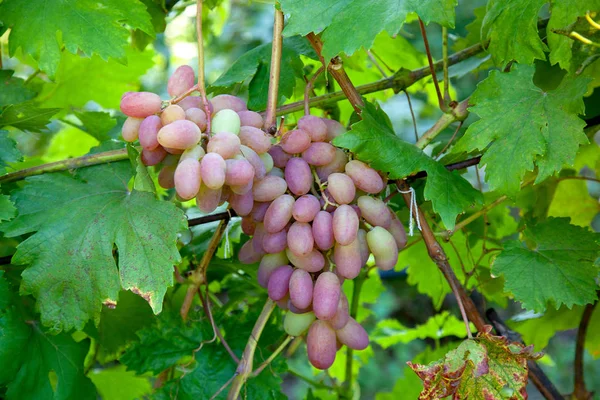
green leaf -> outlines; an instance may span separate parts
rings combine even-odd
[[[39,62],[40,69],[53,77],[57,71],[63,44],[70,53],[76,54],[80,50],[88,57],[95,53],[106,60],[107,58],[124,59],[126,55],[125,49],[128,43],[129,32],[123,23],[152,35],[154,31],[145,6],[137,0],[106,0],[101,4],[92,0],[80,0],[75,2],[67,0],[60,0],[49,2],[42,0],[6,0],[0,4],[0,21],[11,29],[9,40],[9,51],[13,56],[19,47]]]
[[[134,147],[129,143],[127,145],[127,151],[133,168],[135,168],[134,186],[134,190],[148,192],[152,193],[156,193],[156,188],[154,183],[148,171],[148,167],[144,165],[141,159],[141,153]]]
[[[105,112],[83,111],[76,111],[75,114],[83,125],[80,128],[101,142],[108,140],[111,138],[108,133],[116,126],[117,122],[109,113]]]
[[[537,350],[542,350],[546,348],[550,340],[557,332],[577,328],[581,319],[582,307],[575,306],[572,310],[564,306],[557,310],[552,308],[546,310],[543,315],[530,313],[530,311],[514,316],[510,322],[510,327],[522,335],[523,341],[530,345],[534,345]]]
[[[551,218],[546,221],[535,224],[529,224],[523,234],[525,242],[510,241],[505,244],[504,249],[497,257],[492,267],[492,272],[496,275],[503,274],[506,282],[505,291],[511,292],[524,308],[539,311],[544,310],[549,301],[558,308],[563,304],[569,307],[591,303],[597,298],[596,293],[597,286],[595,279],[598,275],[598,268],[593,264],[600,253],[600,234],[591,232],[586,229],[569,224],[568,218]]]
[[[548,216],[557,217],[570,217],[572,224],[590,228],[593,219],[600,211],[600,205],[598,201],[590,196],[586,182],[582,180],[566,180],[558,182],[558,184],[548,211]]]
[[[126,367],[122,365],[118,365],[113,367],[99,370],[90,370],[89,377],[96,387],[101,398],[109,400],[127,400],[144,398],[152,393],[152,385],[148,378],[135,376],[134,372],[126,371]]]
[[[482,200],[481,193],[474,189],[471,184],[459,175],[456,171],[450,172],[441,164],[429,157],[419,149],[396,136],[384,111],[368,102],[361,115],[362,121],[352,125],[352,129],[334,140],[334,145],[351,150],[357,158],[369,164],[374,168],[380,171],[388,172],[390,179],[399,179],[421,170],[427,171],[428,177],[425,187],[424,195],[426,200],[431,200],[434,211],[438,213],[447,229],[453,229],[457,215],[476,205],[480,205]]]
[[[60,110],[60,108],[40,108],[32,103],[28,102],[29,103],[22,103],[6,106],[0,116],[0,128],[4,126],[11,126],[18,129],[39,132],[46,129],[46,125],[50,122],[50,118]]]
[[[16,215],[17,209],[11,201],[9,196],[5,195],[0,195],[0,222],[7,221],[11,219]]]
[[[24,102],[32,99],[36,93],[24,85],[24,80],[19,78],[12,77],[14,71],[8,70],[0,70],[0,86],[2,87],[2,91],[0,91],[0,108],[7,105]]]
[[[523,400],[527,398],[526,385],[528,381],[527,366],[527,360],[540,358],[541,354],[533,354],[530,349],[518,343],[512,343],[502,336],[492,336],[487,332],[480,332],[477,338],[465,340],[458,348],[447,353],[443,359],[426,365],[407,363],[424,382],[424,388],[419,397],[420,400],[443,398],[450,396],[457,399],[490,400],[508,399],[513,400]]]
[[[397,34],[402,27],[409,13],[415,12],[427,23],[434,22],[450,28],[454,27],[456,0],[367,0],[333,0],[329,1],[313,0],[281,0],[281,5],[283,12],[290,15],[289,21],[283,32],[285,36],[306,35],[311,32],[319,33],[323,31],[322,38],[324,44],[322,53],[325,59],[329,59],[343,52],[349,56],[362,47],[369,49],[380,32],[385,31],[392,35]]]
[[[469,101],[476,106],[469,108],[482,118],[470,125],[467,131],[454,147],[453,153],[468,152],[477,150],[486,151],[481,160],[481,165],[486,165],[486,178],[492,189],[498,189],[510,195],[514,195],[520,190],[521,182],[526,172],[534,169],[535,164],[539,171],[536,184],[557,172],[566,164],[572,165],[580,144],[588,143],[583,129],[586,123],[577,116],[584,111],[582,96],[586,90],[588,79],[574,79],[566,77],[556,89],[545,92],[533,84],[534,67],[523,65],[513,65],[509,74],[493,70],[487,79],[481,82]]]
[[[172,284],[173,265],[181,261],[176,245],[177,233],[187,226],[183,213],[172,204],[156,200],[152,194],[138,191],[129,192],[126,185],[132,174],[128,161],[80,169],[75,177],[64,174],[50,174],[28,178],[26,186],[12,194],[20,216],[2,226],[8,237],[37,232],[20,244],[12,261],[16,264],[31,264],[23,273],[22,292],[33,294],[37,299],[37,307],[41,311],[43,324],[57,331],[82,328],[89,319],[99,320],[102,304],[116,304],[119,288],[137,293],[149,302],[155,313],[160,312],[166,288]],[[112,253],[114,244],[118,250],[118,268]]]
[[[487,12],[482,25],[483,35],[490,40],[488,50],[497,64],[503,66],[513,60],[525,64],[532,64],[535,59],[546,60],[544,52],[547,51],[547,47],[539,37],[537,26],[538,13],[547,0],[490,0],[487,6]]]
[[[139,89],[139,79],[153,64],[152,58],[155,53],[151,50],[140,52],[130,48],[126,52],[128,59],[128,64],[124,65],[112,59],[107,61],[98,56],[88,58],[64,52],[54,81],[45,83],[39,96],[42,105],[50,107],[83,107],[91,100],[106,108],[118,108],[122,94],[127,91],[135,91]]]
[[[22,155],[16,145],[16,142],[10,137],[8,132],[4,130],[0,130],[0,174],[4,173],[9,163],[14,163],[18,162],[22,160]]]

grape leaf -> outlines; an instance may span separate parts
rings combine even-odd
[[[12,76],[15,71],[7,70],[0,70],[0,86],[3,88],[0,92],[0,108],[7,105],[24,102],[33,98],[36,93],[24,85],[24,80]]]
[[[546,310],[543,315],[539,314],[535,314],[529,311],[514,316],[509,323],[510,327],[522,335],[524,343],[535,346],[537,350],[544,350],[551,339],[557,332],[577,328],[581,319],[582,308],[578,306],[574,306],[571,310],[564,306],[557,310],[551,308]]]
[[[352,129],[334,140],[336,146],[346,148],[353,152],[357,158],[367,163],[377,170],[389,173],[390,179],[400,179],[420,170],[427,170],[428,177],[425,188],[424,195],[426,200],[431,200],[434,211],[438,213],[447,229],[453,229],[457,215],[465,211],[470,207],[481,204],[482,198],[481,193],[474,189],[469,182],[464,179],[456,171],[450,172],[441,164],[426,155],[419,149],[396,136],[384,111],[367,102],[361,114],[362,121],[352,125]]]
[[[593,264],[600,253],[600,234],[591,232],[586,229],[570,224],[568,218],[550,218],[542,223],[530,223],[523,233],[524,242],[514,240],[506,242],[503,250],[497,257],[492,266],[492,272],[496,275],[503,274],[505,279],[505,291],[510,291],[525,308],[540,311],[544,310],[548,301],[552,302],[557,308],[564,304],[568,307],[590,303],[597,299],[596,292],[597,286],[595,279],[598,275],[598,268]]]
[[[469,102],[475,105],[469,108],[482,118],[470,125],[465,134],[456,144],[453,149],[454,153],[486,150],[481,160],[481,165],[486,165],[486,179],[492,189],[497,189],[512,196],[518,192],[525,173],[534,169],[534,164],[540,169],[536,180],[537,184],[561,169],[564,164],[572,165],[580,144],[587,143],[587,138],[582,130],[586,123],[577,116],[584,111],[583,97],[588,83],[587,79],[573,79],[566,76],[555,90],[545,92],[533,84],[534,67],[523,65],[513,65],[509,74],[493,70],[487,79],[479,83]]]
[[[425,23],[435,22],[447,27],[453,28],[455,19],[454,9],[457,4],[456,0],[355,0],[334,0],[330,1],[312,0],[281,0],[281,5],[283,12],[290,15],[289,21],[283,32],[285,36],[305,35],[311,32],[322,33],[323,47],[322,53],[325,59],[329,59],[343,52],[349,56],[362,47],[369,49],[377,35],[384,30],[391,35],[398,33],[406,19],[407,15],[412,12],[416,12]]]
[[[590,196],[586,182],[581,180],[565,180],[558,183],[556,190],[548,211],[548,216],[559,217],[570,217],[572,224],[590,228],[593,219],[600,211],[600,205],[598,201]]]
[[[76,111],[75,114],[82,124],[79,128],[86,132],[95,138],[100,142],[102,142],[110,139],[109,132],[116,126],[117,122],[109,113],[105,112],[83,111]]]
[[[0,4],[0,21],[6,26],[11,27],[9,39],[9,50],[12,57],[19,47],[38,61],[40,69],[53,77],[57,71],[63,44],[70,53],[75,54],[80,50],[87,56],[97,54],[105,60],[110,57],[123,60],[126,56],[125,49],[128,43],[129,32],[123,24],[124,21],[133,28],[138,28],[153,36],[154,30],[145,6],[137,0],[106,0],[102,3],[92,0],[58,0],[49,2],[42,0],[6,0]]]
[[[118,365],[113,367],[98,370],[92,369],[89,374],[89,377],[97,388],[100,398],[114,400],[126,400],[147,398],[152,392],[152,386],[150,380],[146,377],[135,376],[135,373],[126,370],[125,366]]]
[[[0,195],[0,222],[9,220],[13,218],[16,214],[17,210],[14,205],[11,201],[9,196],[5,195]]]
[[[18,129],[39,132],[45,130],[46,126],[49,122],[51,117],[58,112],[61,108],[40,108],[32,103],[29,102],[6,106],[0,116],[0,128],[4,126],[12,126]]]
[[[16,145],[16,142],[8,135],[8,131],[0,130],[0,174],[4,173],[9,163],[13,163],[18,162],[22,160],[22,155]]]
[[[539,37],[537,26],[538,13],[547,0],[490,0],[487,6],[487,12],[482,24],[482,33],[490,42],[488,49],[497,64],[503,66],[512,60],[525,64],[532,64],[535,59],[546,60],[544,52],[547,51],[547,47]]]
[[[172,204],[156,200],[151,193],[127,190],[127,183],[133,174],[127,161],[82,169],[73,177],[66,174],[51,174],[28,178],[26,187],[12,193],[19,212],[19,217],[2,225],[7,237],[36,232],[20,244],[11,262],[17,264],[31,264],[23,273],[22,292],[33,294],[37,299],[37,307],[41,311],[42,322],[56,332],[73,328],[82,329],[88,319],[99,320],[102,304],[116,304],[119,288],[133,291],[147,300],[155,313],[160,312],[166,288],[172,284],[172,267],[181,260],[176,245],[177,233],[187,226],[183,213]],[[119,257],[118,268],[113,255],[113,245],[116,245]]]
[[[527,360],[540,358],[541,354],[532,353],[532,349],[521,344],[508,342],[505,337],[489,335],[492,327],[488,326],[488,332],[480,332],[476,338],[463,341],[456,350],[449,351],[442,360],[435,361],[427,365],[407,363],[424,382],[424,388],[419,397],[422,400],[452,396],[457,399],[462,398],[489,400],[503,399],[522,400],[527,399],[526,385],[528,380],[527,373]]]

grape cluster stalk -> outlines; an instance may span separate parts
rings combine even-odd
[[[123,138],[130,143],[139,140],[142,150],[141,159],[145,165],[161,165],[158,181],[163,188],[174,188],[181,200],[195,199],[200,210],[208,214],[226,202],[242,219],[242,231],[252,238],[241,247],[238,258],[244,264],[258,263],[258,283],[268,291],[269,297],[285,310],[284,329],[291,336],[306,336],[308,358],[314,367],[325,370],[333,364],[337,352],[344,345],[356,350],[364,350],[370,343],[366,331],[350,314],[348,300],[341,288],[344,280],[357,278],[372,253],[376,266],[383,270],[393,269],[397,261],[398,251],[406,245],[405,227],[382,198],[388,181],[385,176],[331,143],[334,138],[347,131],[339,122],[310,115],[299,118],[296,128],[283,133],[277,140],[261,130],[263,120],[260,114],[248,110],[244,100],[230,95],[215,95],[206,106],[199,97],[188,96],[175,105],[168,101],[166,108],[158,95],[147,92],[125,93],[121,101],[121,111],[128,116],[122,131]],[[168,93],[175,98],[194,87],[194,72],[190,66],[180,66],[168,80]]]

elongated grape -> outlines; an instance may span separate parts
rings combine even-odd
[[[359,224],[359,219],[353,208],[347,205],[341,205],[334,211],[333,218],[333,232],[335,240],[340,244],[345,246],[348,245],[354,241],[357,235]]]
[[[404,226],[395,213],[391,210],[389,210],[392,218],[388,230],[394,238],[396,243],[399,250],[405,248],[407,241],[406,231]]]
[[[138,139],[139,133],[139,129],[144,119],[140,118],[128,117],[124,123],[122,129],[122,136],[125,141],[129,142],[133,142]]]
[[[267,151],[271,156],[273,160],[274,166],[278,168],[285,168],[288,162],[293,156],[284,151],[280,145],[274,145]]]
[[[303,313],[299,314],[291,312],[288,312],[284,318],[283,327],[285,331],[288,335],[296,337],[300,336],[306,332],[309,328],[316,318],[312,312]]]
[[[330,325],[334,330],[338,330],[342,328],[346,325],[350,318],[349,311],[349,305],[348,300],[346,296],[342,290],[340,298],[337,309],[334,318],[328,321]]]
[[[232,193],[240,195],[248,194],[247,193],[252,191],[253,187],[253,181],[249,181],[247,184],[243,185],[233,185],[229,186],[230,189]]]
[[[293,207],[295,200],[293,196],[285,194],[273,200],[266,212],[264,218],[264,223],[266,231],[270,233],[274,233],[284,229],[292,217]],[[255,194],[255,199],[259,201],[256,191]]]
[[[317,166],[316,171],[318,176],[321,181],[326,181],[330,174],[338,172],[339,173],[344,172],[346,163],[348,162],[348,157],[346,153],[342,150],[338,148],[335,148],[335,152],[334,159],[330,163],[323,166]]]
[[[255,201],[252,212],[251,214],[254,221],[258,222],[262,222],[264,219],[264,217],[269,206],[270,206],[270,202],[259,202]]]
[[[266,153],[259,154],[259,156],[265,168],[265,172],[268,173],[273,169],[274,165],[273,160],[270,154],[268,152]]]
[[[312,229],[310,223],[294,222],[290,227],[288,231],[287,240],[288,247],[292,253],[300,257],[308,255],[313,250],[314,244],[314,240],[312,234]]]
[[[254,221],[253,220],[251,216],[247,215],[242,218],[240,224],[242,232],[247,235],[251,236],[254,234],[256,227],[256,222]]]
[[[250,126],[242,126],[240,129],[239,135],[241,143],[253,149],[256,153],[261,154],[267,152],[271,146],[271,141],[268,135],[260,129]]]
[[[367,240],[369,248],[375,259],[375,263],[381,270],[390,270],[394,268],[398,259],[398,248],[393,236],[385,229],[381,227],[375,227],[367,233]]]
[[[307,336],[307,352],[310,363],[316,368],[323,370],[329,368],[335,360],[336,352],[336,335],[334,330],[324,321],[315,320],[312,324],[309,329]]]
[[[374,226],[380,226],[385,228],[389,228],[392,219],[388,207],[381,199],[368,196],[360,196],[357,200],[357,204],[360,209],[362,218],[363,218],[370,224]]]
[[[325,142],[315,142],[310,145],[310,147],[302,153],[302,158],[309,164],[315,166],[322,166],[326,165],[330,163],[334,160],[336,152],[336,148],[330,144]]]
[[[254,169],[248,161],[244,159],[238,160],[234,159],[225,160],[227,165],[225,183],[231,186],[232,185],[241,186],[246,185],[253,180],[254,176]]]
[[[201,174],[202,180],[207,187],[214,190],[221,188],[225,182],[226,172],[226,162],[218,153],[208,153],[202,158],[201,165]]]
[[[295,266],[308,272],[316,272],[320,271],[324,268],[325,264],[325,258],[321,252],[315,249],[314,249],[306,256],[297,256],[288,248],[285,252],[290,262]]]
[[[294,306],[300,309],[306,309],[312,303],[313,291],[313,281],[311,275],[307,272],[301,269],[295,269],[292,274],[289,281],[289,289],[290,299]]]
[[[287,265],[288,261],[284,251],[283,253],[270,254],[266,254],[262,257],[257,274],[257,281],[262,287],[267,288],[270,276],[273,271],[280,266]]]
[[[152,166],[157,164],[161,162],[166,157],[167,153],[162,146],[160,146],[152,150],[144,149],[142,150],[141,159],[144,165],[148,166]]]
[[[240,120],[238,114],[234,111],[230,109],[223,109],[215,113],[212,118],[211,125],[211,131],[214,133],[228,132],[234,134],[239,134],[240,128]]]
[[[252,195],[252,191],[248,191],[247,193],[240,195],[234,193],[230,198],[230,205],[239,216],[244,216],[248,215],[252,211],[254,200]]]
[[[192,108],[205,109],[203,108],[204,106],[201,97],[191,95],[186,97],[177,103],[177,104],[185,110]],[[208,109],[212,109],[212,106],[209,100],[209,104],[210,108]]]
[[[157,137],[158,142],[164,147],[182,150],[192,147],[200,142],[201,136],[201,132],[197,125],[190,121],[184,120],[179,120],[162,127],[159,131]]]
[[[345,165],[345,172],[353,181],[357,188],[371,194],[376,194],[381,192],[385,187],[383,180],[377,171],[361,161],[356,160],[352,160]]]
[[[252,244],[252,239],[244,243],[240,249],[238,256],[239,261],[243,264],[253,264],[259,262],[263,256],[264,253],[256,252]]]
[[[225,159],[228,159],[233,157],[239,152],[240,148],[240,141],[238,136],[232,133],[226,132],[222,132],[216,134],[211,137],[207,145],[207,151],[210,153],[216,153],[220,155]]]
[[[319,249],[324,251],[328,250],[332,248],[334,244],[333,223],[333,218],[330,212],[324,211],[319,211],[316,215],[313,221],[312,226],[314,240],[316,245]]]
[[[292,267],[288,265],[284,265],[277,268],[273,271],[269,279],[268,286],[268,292],[269,296],[272,300],[277,301],[282,299],[288,294],[289,286],[289,281],[293,271]]]
[[[270,254],[274,253],[278,253],[284,251],[287,246],[287,230],[283,230],[275,233],[265,233],[262,241],[262,245],[265,252]]]
[[[186,118],[186,114],[184,110],[180,106],[172,104],[165,108],[160,115],[161,122],[163,126],[171,123],[178,120],[183,120]]]
[[[167,89],[168,94],[172,97],[182,94],[194,86],[195,82],[195,77],[194,70],[190,66],[186,65],[182,65],[175,70],[168,80]]]
[[[351,178],[345,174],[341,173],[332,173],[328,178],[328,183],[327,188],[329,192],[335,201],[339,204],[347,204],[351,203],[354,199],[356,193],[356,189],[354,184]]]
[[[312,172],[307,162],[301,158],[296,157],[289,160],[284,172],[287,185],[290,191],[296,195],[300,196],[309,192],[313,182]]]
[[[185,110],[185,118],[195,123],[199,128],[203,132],[207,129],[207,117],[205,111],[199,108],[192,107]]]
[[[367,238],[366,236],[367,232],[363,229],[359,229],[357,236],[357,240],[359,241],[359,246],[362,266],[366,265],[367,262],[369,258],[370,252],[368,245]]]
[[[336,270],[339,275],[347,279],[353,279],[357,277],[363,265],[362,261],[360,243],[357,235],[354,241],[347,245],[342,245],[339,243],[335,243],[333,259],[336,266]]]
[[[161,187],[168,189],[174,188],[175,184],[174,179],[174,175],[176,166],[163,166],[158,175],[158,182]]]
[[[277,176],[267,175],[261,180],[256,182],[253,189],[254,196],[256,201],[263,202],[267,202],[272,201],[278,198],[285,193],[287,189],[287,185],[285,180]]]
[[[296,221],[301,222],[312,222],[315,217],[320,209],[320,202],[315,196],[311,195],[303,195],[297,199],[294,205],[293,212],[293,216]]]
[[[290,154],[294,154],[301,153],[306,150],[310,146],[311,142],[310,136],[305,131],[298,129],[287,132],[283,135],[279,144],[284,151]]]
[[[326,139],[327,133],[327,127],[323,121],[318,117],[310,115],[305,115],[298,120],[297,127],[302,130],[308,133],[310,137],[312,142],[322,142]]]
[[[368,334],[364,329],[354,318],[350,318],[344,327],[336,331],[337,339],[344,344],[350,348],[354,350],[364,350],[368,346],[369,342]]]
[[[187,159],[201,160],[204,156],[206,154],[201,144],[200,144],[195,145],[195,146],[185,150],[181,155],[179,163]]]
[[[143,149],[152,150],[156,149],[159,145],[157,138],[158,132],[162,126],[161,121],[159,117],[155,115],[151,115],[143,120],[139,126],[138,132],[139,136],[139,142]]]
[[[245,110],[243,111],[238,111],[238,115],[239,115],[242,127],[245,126],[251,126],[260,129],[263,127],[264,122],[262,117],[259,113],[252,111]]]
[[[333,272],[324,272],[320,274],[315,283],[313,291],[313,310],[318,319],[323,320],[331,320],[336,314],[341,292],[339,279]]]
[[[198,192],[196,196],[196,202],[197,206],[202,212],[206,213],[210,213],[214,211],[218,206],[220,202],[221,194],[221,188],[213,189],[210,188],[203,183],[202,183]]]
[[[331,142],[334,138],[346,132],[346,129],[342,124],[337,121],[325,118],[322,118],[322,120],[325,124],[327,128],[326,140],[327,142]]]
[[[259,155],[252,149],[244,145],[240,145],[240,152],[243,156],[252,166],[254,170],[254,180],[261,180],[265,177],[266,173],[266,169]]]
[[[157,113],[161,111],[162,101],[157,94],[149,92],[131,92],[122,97],[120,105],[121,112],[130,117],[140,118],[144,118]]]
[[[264,224],[260,223],[257,223],[253,237],[253,244],[257,252],[264,252],[263,244],[263,240],[266,233],[267,233],[265,229]],[[282,265],[284,264],[279,264]]]
[[[201,181],[200,162],[194,159],[186,159],[177,166],[174,175],[174,183],[177,194],[184,200],[188,200],[196,196],[200,188]]]
[[[216,113],[224,109],[229,109],[238,112],[247,110],[247,106],[244,100],[234,96],[225,94],[215,96],[211,100],[213,107],[213,113]]]

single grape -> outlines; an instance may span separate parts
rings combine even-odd
[[[201,160],[204,156],[205,152],[201,144],[200,144],[195,145],[195,146],[185,150],[181,155],[179,162],[181,162],[187,159]]]
[[[239,261],[243,264],[253,264],[259,262],[263,256],[264,253],[256,252],[252,244],[252,240],[248,240],[247,242],[243,244],[239,251],[238,256]]]
[[[217,113],[224,109],[229,109],[238,112],[247,110],[247,106],[245,101],[237,97],[230,95],[224,94],[215,96],[211,100],[213,107],[213,113]]]
[[[326,139],[327,133],[327,127],[321,118],[315,116],[309,115],[305,115],[299,119],[297,124],[297,128],[302,130],[308,133],[310,137],[312,142],[322,142]]]
[[[252,191],[248,191],[247,193],[240,195],[234,193],[231,197],[229,201],[231,206],[238,215],[243,217],[249,214],[252,210],[254,202]]]
[[[262,241],[262,245],[265,252],[269,254],[282,252],[286,249],[287,245],[287,230],[283,230],[273,233],[265,233]]]
[[[233,194],[243,195],[248,193],[252,191],[253,187],[253,181],[249,181],[247,184],[243,185],[233,185],[229,186],[229,188]]]
[[[142,148],[148,150],[152,150],[156,149],[159,145],[157,138],[158,132],[161,128],[162,124],[159,116],[151,115],[143,120],[139,126],[138,135],[139,133],[139,141]]]
[[[348,162],[348,157],[346,153],[342,150],[338,148],[335,148],[335,152],[334,159],[329,163],[323,166],[317,166],[316,171],[318,176],[321,181],[325,181],[328,179],[329,175],[336,172],[340,173],[344,172],[346,163]]]
[[[247,126],[254,127],[260,129],[263,127],[264,122],[262,117],[259,113],[252,111],[245,110],[243,111],[238,111],[238,115],[239,115],[242,127]]]
[[[254,234],[256,227],[256,223],[249,214],[241,219],[241,223],[240,224],[242,232],[247,235],[251,236]]]
[[[313,291],[313,310],[318,319],[323,320],[331,320],[336,314],[341,292],[339,279],[333,272],[324,272],[320,274],[315,283]]]
[[[289,292],[291,301],[294,306],[300,309],[305,309],[311,306],[313,294],[313,281],[311,275],[307,272],[301,269],[295,269],[292,274],[289,281]]]
[[[234,111],[230,109],[222,109],[214,114],[211,121],[211,131],[215,133],[227,132],[238,135],[240,131],[240,120],[238,114]]]
[[[344,327],[336,331],[337,339],[342,343],[354,350],[364,350],[368,346],[369,342],[368,334],[364,329],[355,319],[350,317],[348,321]]]
[[[304,314],[310,312],[312,312],[312,308],[310,305],[308,308],[302,309],[299,308],[293,305],[293,304],[290,299],[287,305],[289,310],[293,313],[298,314]]]
[[[407,241],[406,231],[404,226],[395,213],[391,210],[389,210],[391,217],[390,225],[388,231],[391,233],[395,240],[399,250],[405,248]]]
[[[301,222],[312,222],[315,217],[320,209],[320,202],[315,196],[311,195],[303,195],[297,199],[294,205],[293,212],[293,216],[296,221]]]
[[[255,180],[261,180],[265,177],[266,173],[266,169],[259,155],[251,148],[241,144],[240,148],[240,152],[245,159],[251,164],[255,172],[254,177]]]
[[[196,203],[198,208],[203,212],[208,214],[212,212],[219,206],[221,195],[222,188],[215,189],[211,189],[202,182],[198,193],[196,196]]]
[[[132,92],[123,96],[121,100],[120,107],[121,111],[126,115],[130,117],[140,118],[144,118],[160,112],[162,105],[162,101],[157,94],[149,92]]]
[[[186,97],[177,103],[177,104],[185,110],[192,108],[204,109],[204,106],[201,97],[191,95]],[[212,109],[212,105],[209,100],[209,110]]]
[[[174,183],[177,194],[184,200],[189,200],[196,196],[200,188],[201,181],[200,162],[194,159],[186,159],[177,166],[174,175]]]
[[[207,151],[210,153],[216,153],[220,155],[225,159],[228,159],[233,157],[239,153],[241,143],[239,137],[232,133],[226,132],[222,132],[216,134],[212,136],[208,142],[207,147]]]
[[[284,251],[280,253],[270,254],[266,254],[262,257],[257,274],[257,280],[260,286],[267,288],[269,280],[271,275],[274,270],[281,266],[287,265],[288,261],[287,257]],[[254,248],[256,252],[256,247],[253,242]]]
[[[267,210],[271,203],[269,202],[259,202],[255,201],[252,212],[251,214],[254,221],[257,222],[262,222],[266,213]]]
[[[207,187],[214,190],[221,188],[225,182],[226,172],[226,162],[218,153],[208,153],[202,158],[201,165],[201,174],[202,180]]]
[[[307,352],[310,363],[316,368],[323,370],[329,368],[335,360],[336,352],[336,335],[334,330],[324,321],[315,320],[312,324],[309,329],[307,336]]]
[[[357,236],[349,245],[342,245],[339,243],[335,244],[333,257],[336,268],[336,272],[341,276],[347,279],[353,279],[358,276],[363,265],[361,254],[360,242]]]
[[[296,337],[300,336],[306,332],[309,328],[316,318],[313,313],[309,312],[300,314],[289,312],[284,317],[283,327],[286,333],[291,336]]]
[[[161,122],[163,126],[171,123],[178,120],[184,120],[186,117],[186,112],[180,106],[176,105],[170,105],[165,108],[162,112],[160,116]]]
[[[353,160],[346,164],[345,169],[346,174],[353,180],[357,188],[371,194],[379,194],[385,187],[383,180],[377,171],[361,161]]]
[[[385,271],[393,269],[397,263],[398,257],[398,250],[396,242],[392,234],[382,227],[375,227],[367,233],[367,240],[370,251],[374,254],[376,266]]]
[[[268,282],[268,292],[269,296],[272,300],[277,301],[282,299],[288,294],[290,278],[293,272],[293,268],[289,265],[285,265],[277,268],[272,272]]]
[[[338,330],[342,328],[346,325],[350,318],[349,311],[349,305],[348,300],[346,296],[342,290],[336,313],[333,319],[328,322],[334,330]]]
[[[325,124],[327,128],[326,140],[327,142],[331,142],[334,138],[346,132],[345,128],[342,124],[337,121],[325,118],[322,118],[322,120]]]
[[[170,96],[174,97],[182,94],[194,86],[195,82],[195,75],[193,70],[190,66],[182,65],[176,69],[169,79],[167,86],[167,91]]]
[[[226,174],[225,183],[229,185],[242,186],[246,185],[253,180],[254,176],[254,169],[248,161],[244,159],[238,160],[234,159],[226,160]]]
[[[360,209],[361,215],[368,223],[374,226],[380,226],[385,228],[389,228],[392,219],[388,207],[381,199],[369,196],[360,196],[357,200],[357,204]]]
[[[261,180],[256,182],[253,189],[254,196],[256,201],[263,202],[267,202],[272,201],[278,198],[284,194],[287,189],[287,185],[285,180],[277,176],[267,175]]]
[[[315,166],[323,166],[328,164],[332,162],[335,158],[336,152],[336,148],[330,144],[325,142],[315,142],[310,145],[310,147],[302,153],[302,158],[309,164]]]
[[[274,233],[284,229],[292,217],[293,207],[295,200],[293,196],[284,194],[273,200],[266,212],[264,218],[264,225],[267,232]],[[255,199],[259,201],[256,191],[255,194]]]
[[[152,166],[157,164],[161,162],[166,157],[167,153],[162,146],[159,146],[153,150],[143,149],[141,155],[141,159],[144,165],[148,166]]]
[[[240,129],[239,135],[241,143],[253,149],[256,153],[261,154],[267,152],[271,146],[271,141],[269,136],[264,132],[260,129],[250,126],[242,126]]]
[[[332,173],[328,178],[327,189],[335,201],[339,204],[347,204],[351,203],[354,199],[356,193],[356,189],[354,184],[352,180],[348,175],[341,173]]]
[[[366,234],[368,233],[363,229],[359,229],[357,236],[358,242],[359,240],[359,245],[361,260],[361,264],[364,266],[367,262],[369,258],[370,252],[368,245],[367,238]]]
[[[348,205],[341,205],[334,211],[332,224],[334,237],[339,244],[346,246],[353,242],[356,238],[359,226],[359,219],[356,213],[352,207]]]
[[[291,252],[300,257],[308,255],[313,250],[314,244],[314,240],[312,234],[312,229],[310,223],[294,222],[290,227],[288,231],[287,240],[288,247]]]
[[[265,172],[268,173],[273,169],[274,165],[274,164],[273,160],[271,156],[268,152],[266,153],[259,154],[259,156],[262,162],[265,167]]]
[[[284,151],[290,154],[295,154],[304,152],[310,146],[311,142],[310,136],[305,131],[298,129],[287,132],[283,135],[279,144]]]
[[[316,215],[313,221],[312,225],[313,235],[316,247],[320,249],[325,251],[331,249],[334,245],[333,222],[333,218],[330,212],[324,211],[319,211]]]
[[[301,158],[296,157],[289,160],[284,172],[288,188],[294,194],[300,196],[309,192],[313,182],[312,172],[307,162]]]
[[[174,175],[176,166],[163,166],[158,175],[158,182],[161,187],[168,189],[174,188],[175,184],[174,179]]]
[[[140,126],[144,119],[140,118],[128,117],[124,123],[122,129],[122,136],[125,141],[129,142],[133,142],[138,139],[139,131]]]
[[[278,168],[285,168],[288,162],[292,157],[292,156],[284,151],[281,146],[277,145],[273,145],[268,151],[271,156],[273,160],[274,166]]]
[[[304,270],[308,272],[319,272],[324,268],[325,264],[325,258],[321,252],[315,249],[314,249],[306,256],[297,256],[288,248],[285,252],[290,262],[296,267]]]
[[[207,117],[205,111],[199,108],[191,107],[185,110],[185,118],[195,123],[199,128],[202,132],[206,131],[207,125]]]
[[[184,120],[178,120],[162,127],[159,131],[157,137],[158,142],[164,147],[167,148],[182,150],[192,147],[200,142],[201,136],[201,132],[197,125],[190,121]]]

